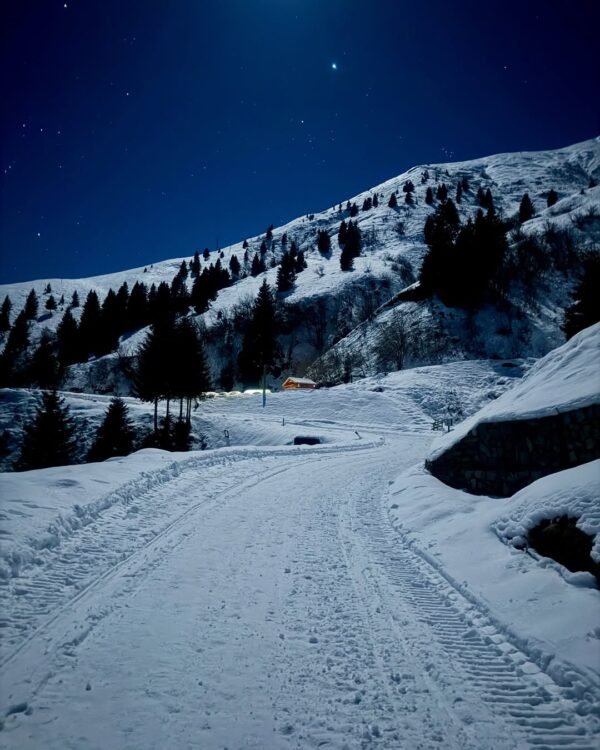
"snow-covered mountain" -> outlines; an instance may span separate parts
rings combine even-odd
[[[510,240],[514,243],[529,235],[541,236],[554,229],[568,233],[574,249],[579,254],[600,243],[600,187],[593,186],[600,181],[600,137],[557,150],[503,154],[462,162],[420,165],[366,191],[318,213],[309,213],[273,230],[273,240],[265,259],[273,266],[256,277],[249,275],[221,291],[202,318],[209,327],[224,322],[236,304],[254,297],[265,276],[274,286],[284,233],[304,251],[307,268],[297,276],[295,288],[285,297],[285,303],[305,312],[317,299],[326,300],[325,342],[317,349],[309,325],[300,320],[290,348],[297,375],[335,344],[341,356],[350,351],[364,363],[361,374],[374,371],[373,342],[380,325],[390,319],[397,307],[395,295],[416,279],[426,248],[423,233],[424,221],[436,208],[425,201],[426,190],[444,184],[453,199],[458,181],[466,180],[468,187],[457,206],[462,222],[477,212],[477,189],[492,190],[495,209],[506,219],[515,216],[524,193],[530,194],[536,214],[521,226]],[[474,313],[434,303],[420,306],[417,314],[442,334],[444,358],[468,356],[541,356],[564,340],[559,326],[573,281],[572,268],[558,273],[550,272],[535,279],[534,287],[524,290],[518,282],[510,292],[509,310],[504,316],[495,308],[485,307]],[[189,257],[166,260],[152,265],[84,279],[39,279],[31,282],[0,285],[0,299],[8,295],[14,304],[13,315],[23,306],[29,290],[35,289],[43,305],[49,284],[56,300],[64,296],[65,304],[40,316],[36,327],[55,330],[74,291],[84,300],[89,290],[96,289],[101,301],[111,287],[115,291],[126,281],[130,289],[137,280],[149,285],[172,281],[183,260],[191,260],[192,248]],[[363,246],[361,257],[355,259],[353,272],[341,271],[337,235],[341,221],[349,218],[349,204],[356,204],[359,210],[355,218],[362,232]],[[209,264],[220,255],[223,267],[228,268],[232,255],[243,260],[244,250],[241,242],[210,254]],[[332,253],[326,256],[317,251],[317,231],[325,229],[332,239]],[[121,340],[121,353],[133,353],[144,336],[143,331]],[[264,235],[247,239],[249,258],[258,251]],[[415,185],[413,205],[406,205],[403,188],[409,180]],[[214,369],[218,368],[221,356],[217,346],[211,353]],[[556,191],[558,201],[548,208],[549,191]],[[392,208],[387,204],[394,193],[399,206]],[[76,366],[70,385],[80,384]],[[363,211],[365,200],[378,204]],[[434,361],[426,356],[416,365]],[[77,318],[81,308],[72,311]]]
[[[600,138],[557,151],[502,155],[464,163],[418,167],[354,198],[365,243],[353,272],[341,272],[336,235],[347,202],[273,230],[275,261],[284,231],[305,251],[308,266],[284,301],[309,317],[312,309],[325,318],[321,348],[301,317],[288,341],[294,361],[325,371],[349,357],[359,380],[319,390],[272,393],[264,406],[257,394],[213,394],[192,411],[192,428],[209,449],[180,453],[148,448],[103,462],[0,473],[0,667],[0,748],[254,747],[291,750],[308,747],[496,749],[533,748],[593,750],[600,740],[600,638],[597,578],[590,568],[568,569],[531,545],[531,532],[542,523],[563,515],[587,536],[595,571],[600,560],[599,460],[582,463],[535,480],[508,498],[491,497],[450,487],[428,471],[425,462],[476,426],[598,404],[597,355],[600,324],[586,329],[532,367],[530,358],[562,342],[559,323],[580,255],[600,240],[600,174]],[[517,278],[508,296],[512,311],[492,306],[469,312],[416,298],[410,287],[426,249],[422,225],[434,208],[424,202],[426,188],[465,179],[470,185],[458,207],[463,220],[477,210],[476,189],[491,188],[497,210],[510,218],[528,191],[537,212],[510,240],[515,246],[528,234],[569,230],[573,267],[553,268],[527,288]],[[182,258],[145,268],[81,280],[48,279],[0,287],[20,309],[32,287],[43,300],[48,283],[56,299],[96,289],[100,297],[123,284],[172,282]],[[374,374],[378,334],[395,314],[408,316],[411,327],[436,334],[439,347],[418,354],[445,362]],[[236,307],[253,298],[264,277],[246,277],[221,291],[204,318],[214,368],[222,354],[220,341]],[[14,453],[40,394],[22,387],[1,389],[0,434]],[[63,395],[76,422],[82,457],[106,410],[110,396],[72,391]],[[108,381],[116,353],[71,368],[70,385],[85,391],[91,369]],[[139,431],[152,427],[152,406],[128,397],[129,414]],[[323,257],[314,244],[318,228],[334,237],[332,257]],[[33,325],[34,335],[60,322],[62,311],[45,312]],[[141,330],[121,339],[121,352],[132,353],[145,334]],[[410,179],[415,185],[415,205],[404,204],[403,185]],[[471,418],[438,440],[436,430],[464,417]],[[223,264],[244,251],[240,243],[223,251]],[[322,444],[293,445],[296,436],[309,436]],[[556,204],[546,205],[549,190],[558,192]],[[264,238],[249,239],[252,255]],[[378,206],[360,210],[377,193]],[[398,208],[387,205],[397,190]],[[511,352],[520,359],[495,359]],[[276,268],[265,274],[274,283]]]

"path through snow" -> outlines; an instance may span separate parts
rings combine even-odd
[[[418,551],[402,543],[386,516],[387,485],[405,468],[422,458],[430,438],[413,434],[357,443],[352,450],[339,446],[295,450],[279,449],[227,454],[212,464],[201,455],[183,465],[180,472],[107,505],[88,526],[77,529],[38,565],[23,570],[15,584],[23,591],[6,599],[2,692],[4,723],[0,747],[92,750],[136,748],[170,750],[344,748],[499,750],[517,748],[595,748],[589,705],[600,694],[594,686],[579,696],[558,685],[491,624],[475,600],[469,600]]]

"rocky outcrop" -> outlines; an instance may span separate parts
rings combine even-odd
[[[557,413],[537,418],[509,421],[479,422],[459,441],[448,447],[445,451],[426,462],[427,469],[440,480],[453,487],[473,493],[505,497],[513,494],[530,483],[546,475],[590,461],[600,457],[600,405],[595,404]]]

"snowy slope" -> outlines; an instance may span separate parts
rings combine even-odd
[[[600,322],[580,332],[561,347],[552,351],[536,363],[522,381],[479,412],[457,426],[455,430],[439,439],[430,457],[432,461],[451,446],[459,442],[478,424],[485,422],[507,421],[540,417],[600,403]]]
[[[446,182],[451,197],[458,178],[467,177],[471,187],[458,207],[463,219],[476,211],[474,196],[478,187],[492,188],[496,208],[507,216],[516,214],[522,194],[529,192],[538,214],[523,226],[524,233],[541,231],[549,224],[570,228],[580,250],[600,240],[600,221],[585,216],[600,210],[600,187],[588,189],[590,176],[600,182],[600,142],[598,138],[553,151],[504,154],[463,162],[419,166],[351,198],[360,208],[365,198],[379,194],[379,206],[368,211],[360,211],[356,218],[363,233],[363,255],[356,260],[354,273],[341,273],[336,237],[341,219],[348,219],[345,197],[340,196],[342,212],[337,205],[316,214],[308,214],[274,230],[277,254],[281,251],[279,240],[284,232],[305,252],[308,268],[298,276],[295,290],[286,298],[291,303],[323,295],[337,295],[346,286],[362,279],[387,277],[390,282],[390,295],[406,284],[394,268],[394,260],[401,256],[412,265],[413,272],[417,274],[425,248],[422,232],[425,219],[434,209],[424,203],[425,188]],[[138,280],[149,286],[164,281],[170,283],[184,258],[177,258],[148,266],[85,279],[45,279],[24,283],[0,285],[0,299],[8,294],[14,304],[13,317],[22,306],[30,289],[35,289],[41,299],[41,325],[55,329],[62,316],[62,310],[47,314],[44,309],[44,289],[49,282],[56,300],[63,294],[67,305],[73,292],[78,291],[82,304],[89,289],[96,289],[101,299],[111,287],[115,290],[125,281],[131,287]],[[521,353],[538,356],[561,342],[558,327],[560,310],[572,281],[568,278],[544,291],[536,309],[528,312],[535,320],[533,341],[520,343]],[[220,311],[229,309],[241,299],[255,295],[263,279],[263,275],[256,278],[248,277],[221,291],[204,319],[211,325]],[[316,250],[316,234],[319,229],[326,229],[333,238],[331,259],[325,258]],[[240,242],[223,250],[222,265],[227,268],[233,253],[242,261],[244,251]],[[416,206],[410,207],[404,204],[403,184],[410,179],[415,185]],[[555,206],[547,209],[545,197],[550,189],[557,190],[560,200]],[[135,350],[142,336],[137,336],[124,342],[123,351]],[[249,238],[249,257],[257,251],[263,237]],[[398,190],[398,209],[387,207],[389,195]],[[275,284],[276,268],[265,272],[269,283]],[[426,184],[421,184],[421,175],[426,168],[431,176]],[[581,229],[577,227],[577,217],[582,218]],[[506,350],[501,356],[515,356]],[[217,259],[213,251],[209,263]]]

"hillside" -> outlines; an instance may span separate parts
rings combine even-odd
[[[203,268],[218,259],[226,270],[234,254],[242,264],[241,277],[219,292],[205,313],[196,317],[215,333],[208,341],[214,379],[227,361],[234,361],[241,339],[234,319],[255,296],[264,278],[274,287],[285,234],[304,254],[307,268],[298,274],[294,288],[281,297],[292,321],[282,343],[287,353],[288,372],[301,373],[326,352],[338,362],[350,356],[350,369],[356,377],[382,370],[373,352],[378,330],[399,310],[416,317],[436,342],[413,353],[407,362],[414,365],[467,357],[541,356],[564,340],[559,325],[584,252],[600,243],[600,187],[589,187],[600,181],[600,137],[555,151],[502,154],[464,162],[421,165],[319,213],[310,213],[272,230],[272,240],[263,235],[247,239],[247,254],[250,261],[264,241],[266,270],[253,277],[243,263],[244,248],[241,242],[201,259]],[[435,299],[417,304],[399,300],[398,293],[416,280],[427,248],[422,229],[441,201],[425,202],[428,187],[436,192],[443,183],[453,199],[459,181],[466,187],[456,204],[462,223],[478,211],[477,191],[490,189],[497,214],[510,221],[517,215],[523,194],[529,193],[536,215],[519,226],[514,220],[508,241],[518,263],[501,306],[486,304],[475,310],[447,307]],[[141,282],[147,286],[170,283],[187,257],[174,259],[148,266],[85,279],[40,279],[27,283],[0,285],[0,299],[8,295],[13,303],[12,320],[33,288],[40,299],[40,313],[30,335],[35,343],[43,329],[55,331],[74,292],[78,293],[81,305],[92,288],[102,301],[109,290]],[[342,220],[349,221],[352,203],[359,209],[354,218],[362,232],[362,254],[354,260],[354,271],[342,272],[337,235]],[[522,257],[517,251],[526,238],[535,235],[543,239],[542,252],[552,255],[542,273],[532,269],[527,280],[521,274]],[[73,366],[66,383],[72,388],[94,390],[88,372],[93,369],[106,384],[106,373],[114,370],[114,355],[105,362]],[[133,355],[144,336],[144,330],[120,336],[119,354]],[[330,235],[332,251],[323,255],[316,247],[318,230]],[[65,300],[55,311],[45,311],[48,286],[56,301]],[[405,204],[407,182],[413,182],[412,205]],[[127,390],[126,383],[109,381],[108,389]],[[556,204],[547,206],[549,191],[556,191]],[[397,208],[387,206],[392,195],[396,196]],[[78,320],[82,306],[71,310]],[[189,291],[193,281],[188,277],[186,283]]]

